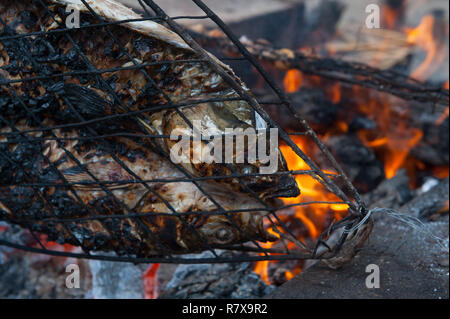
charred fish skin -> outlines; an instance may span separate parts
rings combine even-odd
[[[92,146],[88,147],[76,139],[61,147],[55,140],[38,143],[1,143],[0,171],[2,178],[0,182],[0,218],[29,228],[34,231],[47,234],[50,240],[82,246],[86,250],[112,250],[120,254],[130,254],[142,256],[151,256],[162,254],[161,245],[169,252],[174,254],[201,251],[207,248],[245,242],[250,239],[264,241],[275,239],[263,227],[263,210],[253,212],[230,214],[230,218],[217,214],[205,214],[200,212],[217,212],[217,207],[191,182],[170,182],[171,179],[179,179],[183,176],[170,162],[130,139],[120,138],[110,141],[115,147],[114,154],[143,180],[168,180],[164,182],[147,182],[153,193],[139,183],[111,158],[111,154]],[[261,208],[254,200],[246,195],[224,193],[222,188],[215,184],[203,183],[202,187],[226,210],[251,209]],[[59,138],[75,138],[79,132],[54,130]],[[126,217],[129,212],[126,207],[134,214],[146,215],[139,218],[149,230],[140,226],[136,218]],[[64,148],[75,156],[86,170],[69,158]],[[102,181],[113,195],[109,195],[95,180]],[[23,123],[24,127],[18,125],[19,129],[32,128]],[[175,215],[173,210],[180,214],[185,222]],[[102,216],[101,222],[94,217]],[[50,159],[53,167],[45,159]]]
[[[49,239],[64,243],[79,244],[86,250],[113,250],[120,254],[147,256],[162,254],[161,244],[170,253],[185,253],[207,249],[205,243],[213,247],[247,242],[251,239],[263,241],[276,239],[264,229],[262,221],[265,213],[260,203],[242,192],[233,179],[200,184],[224,210],[254,209],[256,212],[234,213],[228,217],[218,214],[201,214],[200,212],[219,213],[218,207],[192,182],[170,182],[146,183],[155,193],[136,181],[136,177],[142,180],[181,178],[186,177],[165,158],[146,147],[147,141],[129,138],[106,138],[102,141],[89,139],[93,131],[99,135],[121,133],[143,133],[133,117],[94,121],[87,126],[39,132],[38,128],[72,123],[112,115],[169,105],[168,97],[173,102],[185,103],[193,100],[236,95],[204,63],[184,61],[195,58],[195,54],[169,31],[158,24],[151,23],[153,34],[139,24],[140,32],[133,32],[122,26],[109,27],[137,63],[147,63],[145,70],[157,87],[140,71],[133,68],[96,75],[81,73],[93,67],[102,70],[132,65],[106,31],[98,29],[94,35],[85,29],[71,31],[70,36],[82,51],[82,55],[64,33],[0,40],[0,81],[17,80],[45,75],[49,78],[0,85],[0,218],[49,235]],[[36,1],[13,1],[0,0],[0,37],[61,28],[55,21],[65,21],[65,6],[48,3],[51,15]],[[260,193],[296,196],[298,189],[291,175],[284,175],[284,179],[268,176],[245,180]],[[227,118],[237,119],[234,125],[253,126],[253,118],[249,106],[239,100],[214,105],[224,110]],[[166,121],[177,116],[172,109],[143,113],[139,117],[151,126],[154,133],[159,133],[176,121]],[[217,174],[218,167],[198,167],[188,164],[189,171],[195,176],[209,176]],[[183,113],[194,115],[206,106],[201,103],[196,106],[181,109]],[[106,5],[117,3],[103,0],[88,3],[97,6],[96,10],[107,11]],[[89,15],[81,15],[82,24],[99,23]],[[132,170],[137,176],[133,176],[112,158],[118,159]],[[75,76],[62,78],[53,76],[68,72],[80,72]],[[147,216],[139,218],[121,218],[130,212]],[[34,130],[33,133],[16,134],[12,127],[22,131]],[[156,141],[164,148],[168,148],[167,142]],[[174,214],[173,210],[180,214],[185,214],[184,220]],[[245,168],[235,165],[235,169],[240,173]],[[65,223],[48,221],[55,217]],[[53,137],[71,139],[58,142]],[[112,217],[95,220],[95,216]],[[216,127],[223,118],[217,117]],[[168,64],[163,61],[183,61]],[[223,185],[231,189],[224,192]]]
[[[238,95],[204,62],[200,62],[196,55],[177,35],[151,20],[127,26],[139,31],[132,32],[123,26],[112,25],[108,27],[118,41],[113,40],[106,30],[97,27],[92,35],[89,28],[71,31],[70,36],[73,42],[63,32],[41,37],[3,41],[5,55],[2,75],[6,78],[15,78],[8,70],[12,70],[20,77],[46,74],[51,75],[95,69],[100,70],[130,67],[130,69],[103,73],[99,75],[80,75],[62,80],[46,80],[44,88],[37,82],[28,83],[23,92],[32,91],[41,98],[50,91],[54,91],[72,103],[77,112],[87,119],[131,111],[136,112],[154,107],[165,110],[144,113],[139,115],[139,120],[146,123],[145,128],[152,134],[170,134],[170,130],[178,128],[188,131],[191,123],[187,123],[184,118],[194,121],[209,118],[206,128],[219,134],[224,134],[224,128],[255,127],[254,112],[246,102],[241,100],[230,100],[221,102],[199,103],[203,101],[220,98],[237,99]],[[86,12],[86,7],[79,1],[60,1],[50,6],[52,14],[47,14],[37,1],[14,1],[2,15],[9,27],[0,26],[4,34],[16,34],[63,28],[56,22],[62,23],[66,19],[65,4],[75,5]],[[191,162],[181,164],[194,176],[211,176],[213,172],[231,174],[230,168],[237,174],[257,174],[262,164],[233,164],[226,167],[222,164],[195,165]],[[283,186],[283,195],[272,186],[279,184],[279,176],[272,176],[242,177],[244,182],[266,196],[276,193],[284,197],[297,196],[299,192],[293,177],[289,174],[283,179],[290,178],[289,189]],[[136,14],[111,0],[86,1],[94,9],[112,18],[140,18]],[[225,179],[224,186],[241,191],[247,191],[238,181]],[[80,26],[99,23],[92,15],[82,13]],[[59,108],[65,113],[61,120],[74,121],[73,112],[67,105]],[[168,139],[156,139],[157,143],[168,153],[173,142]],[[143,130],[136,125],[136,118],[129,117],[129,130]],[[279,171],[286,171],[286,165],[278,149]],[[184,105],[196,103],[176,110],[170,107],[171,103]],[[245,87],[229,67],[223,66]],[[174,126],[173,122],[181,116],[185,117]],[[145,67],[132,67],[144,63]],[[122,48],[126,48],[127,54],[123,54]],[[107,8],[116,8],[110,13]],[[73,43],[78,44],[81,53]]]

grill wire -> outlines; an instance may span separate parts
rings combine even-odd
[[[337,245],[332,249],[327,246],[326,239],[332,234],[344,229],[349,229],[358,224],[368,212],[357,191],[334,158],[307,123],[295,110],[288,98],[259,63],[245,48],[220,18],[200,0],[192,0],[206,15],[200,16],[169,17],[153,0],[137,0],[144,13],[143,18],[109,22],[103,20],[89,5],[86,1],[81,0],[99,23],[88,25],[84,24],[76,29],[67,28],[56,20],[60,25],[58,29],[24,34],[0,35],[0,42],[48,36],[53,33],[63,34],[82,58],[86,65],[86,70],[13,79],[0,78],[0,88],[9,90],[20,106],[33,118],[33,112],[17,91],[15,84],[37,81],[44,87],[49,88],[46,81],[67,77],[94,76],[114,98],[116,103],[124,109],[129,109],[101,75],[118,71],[140,70],[144,76],[167,101],[165,105],[152,105],[145,109],[106,116],[87,120],[80,115],[69,99],[59,96],[77,116],[77,122],[26,130],[20,130],[0,112],[0,122],[11,129],[10,133],[0,133],[0,138],[7,136],[7,144],[20,142],[37,143],[46,140],[55,140],[65,151],[68,157],[82,167],[81,163],[63,146],[71,138],[60,138],[53,131],[57,129],[78,128],[82,127],[87,128],[91,135],[75,138],[93,140],[104,143],[106,138],[117,136],[154,139],[169,138],[169,136],[161,135],[122,133],[103,135],[96,132],[91,125],[103,121],[133,118],[137,123],[139,114],[166,109],[174,109],[192,129],[192,125],[179,109],[206,102],[219,102],[230,100],[221,98],[185,103],[173,103],[146,72],[145,67],[164,64],[187,63],[205,63],[218,74],[240,97],[231,99],[245,101],[265,120],[269,127],[278,129],[280,139],[300,158],[309,166],[309,170],[288,171],[275,174],[309,175],[318,181],[331,193],[335,194],[341,201],[322,201],[302,202],[275,208],[269,206],[255,193],[246,184],[242,178],[246,176],[235,172],[229,167],[231,175],[203,177],[194,177],[180,165],[172,163],[185,177],[178,179],[142,180],[122,161],[115,154],[110,154],[115,161],[149,192],[160,198],[171,212],[165,213],[135,214],[126,204],[121,203],[126,214],[100,216],[92,211],[91,217],[69,218],[59,218],[55,215],[40,220],[40,222],[59,226],[71,233],[66,224],[94,220],[100,222],[106,229],[110,229],[108,221],[126,218],[134,220],[159,246],[161,254],[155,257],[139,257],[125,253],[115,256],[84,250],[80,253],[58,251],[46,247],[37,234],[31,231],[37,245],[23,244],[0,236],[0,245],[33,252],[58,256],[138,263],[210,263],[276,260],[294,260],[322,258],[316,254],[321,247],[330,250],[327,258],[337,255],[348,235],[344,230],[341,235]],[[244,232],[231,219],[232,214],[255,211],[260,209],[241,209],[232,211],[226,210],[200,185],[200,181],[235,178],[253,198],[263,205],[268,214],[265,219],[278,234],[282,235],[279,240],[283,242],[285,249],[265,248],[247,234],[242,234],[249,239],[247,244],[233,245],[222,249],[246,253],[233,256],[219,256],[216,252],[186,220],[186,216],[199,212],[178,212],[153,189],[149,184],[153,182],[192,182],[209,199],[217,206],[217,212],[204,212],[204,213],[224,215],[239,232]],[[198,45],[188,32],[175,21],[179,19],[208,19],[216,24],[239,50],[241,57],[235,58],[221,58],[225,62],[235,60],[251,65],[259,74],[272,91],[273,101],[258,101],[247,93],[205,50]],[[157,62],[153,63],[137,63],[109,27],[129,22],[151,20],[162,24],[180,36],[194,51],[199,59]],[[314,245],[308,245],[294,235],[291,229],[280,218],[277,211],[298,206],[309,206],[340,203],[348,205],[348,214],[340,220],[331,224],[319,237]],[[141,218],[152,215],[168,215],[177,217],[204,245],[205,249],[211,251],[214,257],[173,256]],[[107,32],[113,42],[120,47],[122,55],[127,57],[131,63],[127,66],[108,69],[97,69],[83,52],[82,45],[74,40],[71,34],[85,28],[93,32],[100,30]],[[337,174],[326,173],[295,144],[291,137],[300,135],[311,140],[328,160]],[[277,104],[281,111],[289,113],[298,120],[299,131],[286,133],[260,106],[266,104]],[[41,183],[32,183],[20,186],[29,187],[39,194],[43,187],[68,187],[79,202],[83,204],[73,187],[75,183],[69,182],[60,172],[59,174],[64,183],[56,185]],[[91,184],[99,187],[116,202],[120,202],[108,187],[108,182],[98,180],[94,175],[86,172],[94,180]],[[149,146],[154,148],[167,159],[171,158],[155,143]],[[53,14],[47,5],[42,0],[34,1],[44,7],[49,14]],[[29,134],[38,132],[47,133],[48,137],[34,137]],[[111,237],[117,239],[121,232],[111,230]],[[32,64],[39,64],[30,54],[29,58]],[[286,242],[294,243],[295,248],[288,248]],[[13,164],[11,159],[0,154],[3,159]],[[0,188],[14,185],[5,185],[0,179]],[[73,241],[82,245],[73,233]],[[0,21],[1,25],[6,29],[6,21]],[[54,164],[47,159],[50,166],[57,170]],[[130,180],[124,180],[122,184],[128,184]]]

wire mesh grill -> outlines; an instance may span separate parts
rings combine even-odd
[[[0,100],[0,173],[0,220],[29,229],[36,243],[29,245],[0,236],[0,245],[51,255],[140,263],[201,263],[330,258],[336,255],[349,235],[347,231],[360,222],[367,212],[358,193],[336,161],[307,123],[298,115],[286,96],[222,21],[201,0],[192,0],[206,15],[193,17],[170,17],[152,0],[137,0],[144,14],[117,21],[111,20],[100,13],[94,2],[82,0],[83,11],[79,28],[68,28],[64,23],[67,13],[62,6],[42,0],[35,0],[32,7],[44,16],[38,17],[29,9],[13,20],[4,13],[0,23],[0,86],[2,96]],[[228,102],[244,103],[263,119],[269,128],[277,129],[280,141],[309,166],[304,170],[285,170],[270,174],[238,171],[235,166],[224,164],[222,170],[201,176],[172,161],[161,141],[169,139],[170,135],[161,133],[157,134],[149,127],[149,117],[159,111],[170,110],[190,128],[194,127],[185,110],[201,105]],[[177,19],[210,19],[223,31],[243,55],[236,59],[253,66],[272,90],[273,101],[257,101],[227,67],[199,46],[187,31],[177,23]],[[337,199],[332,201],[314,201],[285,204],[275,200],[268,202],[249,182],[249,178],[272,178],[277,182],[284,176],[308,175],[324,186],[322,191],[332,194]],[[223,80],[232,94],[193,100],[185,99],[173,100],[176,95],[166,93],[176,89],[175,80],[168,76],[156,79],[154,73],[160,74],[190,64],[198,66]],[[136,40],[151,39],[128,27],[151,20],[164,26],[179,37],[190,52],[181,57],[168,54],[163,47],[162,58],[138,59],[128,37]],[[330,224],[312,245],[299,237],[291,222],[278,213],[300,206],[318,207],[324,205],[348,205],[347,213],[336,221],[334,212],[330,210]],[[259,205],[228,208],[217,197],[217,188],[211,188],[209,183],[232,183],[247,200]],[[164,196],[171,185],[185,189],[185,195],[195,194],[212,205],[212,209],[177,209],[182,198],[171,200]],[[298,132],[286,132],[260,107],[266,103],[275,104],[298,120]],[[310,140],[327,159],[334,172],[323,171],[293,140],[292,136],[302,136]],[[250,219],[264,212],[264,226],[276,240],[276,245],[267,246],[242,219],[245,213]],[[207,236],[227,235],[220,227],[211,234],[200,230],[199,225],[206,227],[218,218],[239,240],[220,245]],[[41,232],[49,240],[81,246],[83,253],[63,252],[50,249],[42,240]],[[159,169],[159,175],[146,179],[142,173],[144,162]],[[131,74],[126,93],[118,89],[116,82],[118,76]],[[144,206],[142,198],[159,203],[159,208],[148,212],[136,208]],[[231,257],[218,256],[217,248],[247,253]],[[214,257],[186,257],[181,254],[210,250]],[[102,40],[96,48],[88,47],[83,39],[90,35]],[[87,161],[79,156],[83,150],[92,158],[108,159],[107,163]],[[239,195],[231,192],[227,201],[239,203]],[[124,144],[132,143],[136,151],[132,155]],[[113,250],[118,256],[91,252]],[[142,81],[141,92],[135,92],[136,81]],[[337,234],[338,238],[331,247],[328,240]],[[142,41],[144,48],[158,44]],[[167,170],[157,162],[170,163]],[[192,243],[180,248],[182,240]],[[48,120],[50,113],[60,120]],[[178,240],[178,246],[172,243],[174,235]],[[38,157],[44,165],[37,165]],[[222,58],[225,63],[231,58]]]

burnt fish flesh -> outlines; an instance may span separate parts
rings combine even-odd
[[[207,64],[200,62],[195,52],[176,34],[154,21],[131,22],[93,28],[88,26],[103,22],[137,19],[141,16],[117,2],[110,0],[86,1],[97,16],[92,15],[81,1],[14,1],[0,0],[0,219],[26,227],[34,231],[47,234],[50,240],[82,246],[86,250],[110,250],[118,253],[145,256],[188,253],[242,243],[252,240],[267,241],[277,239],[263,227],[264,205],[275,205],[277,197],[298,196],[299,190],[292,175],[288,173],[283,157],[277,148],[278,174],[258,175],[263,162],[222,164],[194,162],[189,153],[188,161],[175,165],[167,154],[174,142],[160,137],[170,135],[171,131],[188,132],[192,128],[187,121],[200,121],[202,128],[217,134],[225,134],[225,128],[257,128],[261,122],[247,103],[236,99],[237,95]],[[67,5],[80,9],[80,28],[64,32]],[[235,178],[214,179],[209,177],[231,173],[246,174],[244,185]],[[229,67],[220,64],[245,88]],[[259,195],[261,200],[255,199],[248,190]],[[194,181],[187,179],[186,174],[198,179]],[[227,98],[222,102],[210,102],[218,99]],[[238,211],[228,215],[224,211]],[[26,38],[17,36],[30,33]],[[170,105],[180,105],[176,110]]]

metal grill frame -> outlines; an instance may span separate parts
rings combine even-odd
[[[31,36],[45,36],[51,33],[63,33],[68,40],[78,52],[88,69],[82,72],[72,72],[47,76],[38,76],[5,81],[0,78],[0,86],[7,86],[24,109],[28,111],[28,107],[10,84],[29,81],[43,81],[53,77],[93,75],[103,84],[114,98],[116,103],[128,112],[89,120],[84,119],[65,97],[59,96],[77,116],[80,122],[21,131],[0,114],[0,121],[10,127],[12,131],[9,135],[17,135],[31,143],[36,139],[27,134],[38,130],[52,132],[52,137],[72,160],[81,166],[80,162],[61,144],[66,139],[57,137],[51,130],[64,128],[86,126],[92,135],[84,138],[97,139],[103,144],[103,139],[115,135],[100,135],[88,125],[98,121],[133,117],[139,123],[138,118],[139,114],[164,109],[173,108],[192,129],[192,124],[178,109],[206,102],[219,102],[227,99],[202,100],[192,103],[173,103],[145,70],[145,66],[168,63],[205,63],[223,79],[239,96],[239,100],[244,101],[265,120],[269,127],[278,129],[280,138],[288,146],[309,166],[310,170],[281,172],[287,174],[312,176],[330,192],[339,197],[343,201],[329,202],[305,202],[274,208],[269,206],[245,184],[241,177],[249,176],[235,173],[230,165],[226,165],[233,174],[223,176],[195,177],[178,164],[171,162],[186,177],[182,179],[158,180],[142,180],[118,158],[114,154],[109,153],[115,161],[149,191],[159,198],[172,213],[135,214],[127,205],[120,203],[128,214],[96,216],[82,218],[60,219],[54,216],[40,221],[61,223],[91,220],[97,220],[103,223],[105,219],[116,218],[133,218],[146,233],[153,238],[161,249],[163,257],[139,258],[132,256],[116,256],[96,254],[63,252],[47,249],[36,234],[32,234],[40,248],[25,245],[0,238],[0,245],[37,253],[66,257],[138,263],[177,263],[181,264],[239,262],[246,262],[268,260],[285,260],[318,259],[326,257],[316,255],[320,246],[329,250],[326,258],[331,258],[336,255],[348,236],[347,232],[343,231],[336,246],[332,250],[323,239],[340,229],[348,230],[361,222],[368,212],[364,203],[353,185],[333,156],[305,120],[298,114],[287,96],[220,18],[200,0],[190,0],[204,12],[204,16],[169,17],[153,0],[137,0],[146,16],[141,19],[107,22],[94,11],[85,0],[81,0],[88,10],[100,22],[94,25],[82,26],[77,30],[67,28],[60,23],[61,29],[10,36],[0,36],[0,41]],[[187,214],[223,214],[238,231],[243,232],[232,220],[231,214],[252,211],[268,211],[267,219],[274,229],[282,228],[284,236],[279,240],[288,240],[295,243],[299,251],[286,250],[277,250],[263,247],[248,235],[244,234],[254,246],[241,244],[222,248],[248,253],[230,257],[219,256],[184,219]],[[224,58],[220,60],[240,60],[250,64],[264,80],[273,92],[274,100],[269,102],[258,101],[247,93],[193,38],[188,31],[174,21],[178,19],[211,19],[238,49],[243,57],[237,58]],[[108,26],[147,20],[159,21],[179,35],[194,51],[200,59],[169,61],[138,64],[111,31]],[[339,221],[330,225],[321,235],[312,249],[296,237],[282,221],[277,214],[277,210],[298,206],[316,204],[348,204],[348,215]],[[149,216],[162,215],[175,216],[197,236],[214,256],[205,258],[174,256],[170,253],[140,218]],[[130,111],[126,105],[116,94],[114,90],[100,75],[106,73],[137,68],[168,102],[166,105],[156,105],[137,111]],[[111,69],[97,70],[69,33],[86,28],[100,28],[106,31],[133,65]],[[217,206],[217,212],[192,212],[179,213],[157,192],[147,184],[156,181],[173,182],[185,181],[191,182],[213,203]],[[236,178],[252,197],[264,206],[264,209],[247,209],[227,211],[198,184],[203,180],[229,179],[231,177]],[[307,155],[298,147],[289,136],[302,135],[311,139],[338,174],[327,174]],[[287,133],[261,108],[260,104],[276,104],[287,109],[296,119],[301,131]],[[104,192],[121,203],[107,187],[107,183],[98,179],[85,168],[86,172]],[[62,173],[58,173],[65,183],[57,185],[67,186],[78,201],[83,203],[73,188],[73,183],[68,182]],[[133,137],[160,138],[169,138],[169,136],[144,134],[128,134]],[[21,185],[31,187],[39,194],[39,187],[56,185],[40,183]],[[332,178],[339,178],[345,187],[346,193],[334,182]],[[171,157],[155,144],[148,147],[157,147],[159,152],[169,161]],[[36,0],[53,18],[53,14],[42,0]],[[48,164],[58,171],[52,162],[46,157]],[[114,237],[121,235],[109,230]],[[0,22],[6,28],[5,21]],[[119,136],[127,136],[121,132]],[[149,13],[150,8],[155,14]],[[256,177],[260,174],[250,174]],[[15,142],[11,140],[6,143]]]

